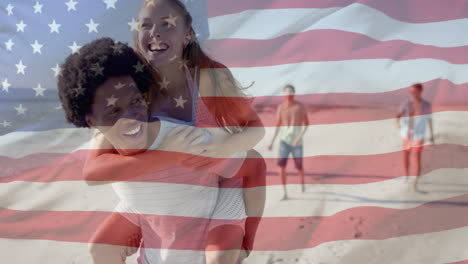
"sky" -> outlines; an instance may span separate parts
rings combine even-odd
[[[128,23],[136,17],[140,1],[116,1],[114,7],[109,7],[102,1],[95,1],[73,0],[78,3],[74,6],[76,10],[68,8],[64,1],[39,1],[42,5],[41,12],[35,11],[34,6],[37,1],[10,1],[0,1],[0,82],[7,78],[11,85],[10,89],[17,88],[25,88],[30,89],[40,83],[42,87],[49,89],[56,89],[56,79],[52,68],[58,64],[62,64],[67,56],[71,54],[70,46],[75,42],[80,46],[100,37],[110,37],[114,39],[131,45],[133,33]],[[192,11],[196,31],[201,32],[202,38],[206,36],[208,32],[205,2],[198,0],[196,7],[191,0],[187,5]],[[27,66],[24,74],[18,74],[16,65],[20,61]],[[96,31],[90,32],[86,24],[91,23],[90,18],[97,24]],[[32,45],[36,40],[42,45],[41,52],[34,52]],[[59,33],[51,32],[51,26],[53,20],[60,25],[58,29]],[[26,25],[23,32],[17,32],[17,25],[22,21]],[[11,51],[7,50],[6,43],[11,39],[14,44]],[[12,14],[8,15],[7,8],[9,4],[13,5]]]

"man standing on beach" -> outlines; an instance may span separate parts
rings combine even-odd
[[[424,140],[426,133],[426,128],[429,127],[430,133],[430,140],[433,145],[434,143],[433,128],[431,114],[432,111],[430,103],[422,98],[421,95],[424,87],[419,83],[412,85],[410,90],[412,97],[412,99],[405,101],[401,106],[396,116],[396,125],[400,132],[403,144],[404,166],[407,179],[409,175],[410,155],[411,151],[414,156],[415,175],[416,177],[414,184],[414,190],[417,191],[417,185],[419,180],[421,156]],[[404,117],[402,126],[400,124],[400,117]]]
[[[309,123],[305,106],[301,103],[294,100],[295,90],[294,86],[289,84],[284,87],[284,91],[286,99],[277,109],[277,116],[274,135],[268,148],[271,151],[274,142],[280,130],[280,142],[278,163],[281,181],[283,185],[284,191],[283,200],[288,198],[286,186],[286,167],[289,154],[292,153],[296,168],[300,176],[302,187],[302,193],[305,189],[304,183],[303,156],[303,137],[308,127]]]

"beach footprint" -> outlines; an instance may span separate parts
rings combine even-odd
[[[353,225],[354,229],[354,238],[357,239],[362,237],[363,236],[363,232],[360,230],[360,226],[363,224],[365,219],[361,217],[350,217],[349,220],[353,222],[355,222],[357,223]]]

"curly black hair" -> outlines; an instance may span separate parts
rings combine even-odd
[[[97,88],[105,82],[109,77],[130,76],[134,80],[139,90],[149,99],[153,98],[155,89],[159,81],[159,77],[150,65],[140,58],[134,50],[126,44],[116,42],[110,38],[101,38],[84,45],[78,52],[68,56],[63,65],[60,77],[58,79],[58,87],[59,97],[66,115],[67,121],[78,127],[90,127],[85,120],[86,115],[91,113],[92,106]],[[144,67],[135,67],[138,65]]]
[[[416,83],[412,85],[414,87],[421,92],[423,91],[423,85],[420,83]]]

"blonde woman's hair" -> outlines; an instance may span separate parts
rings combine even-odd
[[[251,102],[245,95],[243,90],[247,88],[243,88],[236,80],[229,69],[224,65],[210,58],[202,49],[199,43],[192,26],[192,17],[182,2],[178,0],[165,0],[181,15],[186,27],[190,29],[191,40],[183,50],[183,59],[188,62],[188,66],[201,69],[208,69],[211,80],[215,87],[214,92],[214,97],[216,97],[216,102],[209,108],[215,118],[218,125],[225,128],[229,133],[241,133],[248,124],[247,120],[242,120],[243,117],[236,116],[236,114],[245,113],[246,107],[250,108]],[[139,54],[143,54],[138,39],[138,29],[134,34],[134,48]],[[223,85],[235,89],[229,92],[230,95],[236,96],[229,98],[225,91],[222,89]],[[139,13],[147,5],[143,3],[140,8]]]

